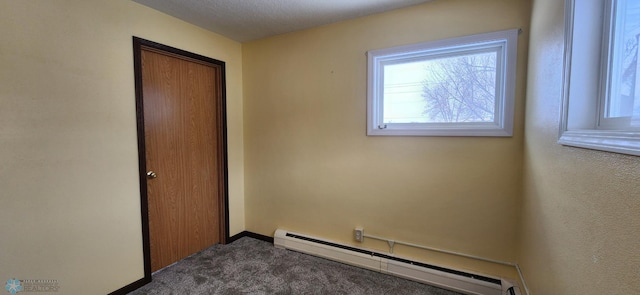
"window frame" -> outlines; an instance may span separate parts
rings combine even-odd
[[[367,51],[368,64],[367,131],[367,136],[480,136],[511,137],[513,132],[517,51],[517,40],[519,29],[506,30],[415,44],[376,50]],[[383,73],[385,64],[395,64],[399,61],[425,57],[457,56],[461,53],[492,49],[496,48],[497,55],[496,64],[498,68],[496,74],[496,105],[493,122],[420,123],[384,123],[383,115],[384,107],[384,82]]]
[[[616,0],[604,0],[598,3],[601,15],[596,15],[599,11],[591,11],[595,6],[581,12],[587,14],[591,13],[594,18],[590,20],[589,26],[599,27],[600,33],[594,35],[591,29],[590,39],[579,39],[581,52],[575,54],[572,49],[576,40],[573,35],[583,38],[580,32],[576,33],[576,9],[575,0],[565,0],[565,36],[563,88],[559,136],[558,143],[562,145],[640,156],[640,130],[633,128],[624,129],[609,122],[621,120],[617,118],[603,120],[607,102],[610,77],[609,63],[611,59],[609,55],[611,35],[613,31],[610,27],[613,20],[611,18]],[[578,65],[581,59],[598,61],[587,65]],[[579,57],[586,51],[591,58]],[[572,84],[581,84],[579,88],[572,88]],[[584,21],[580,15],[579,21],[582,26]],[[592,46],[583,46],[585,42]],[[572,76],[572,71],[579,72]],[[578,62],[573,61],[575,56]]]

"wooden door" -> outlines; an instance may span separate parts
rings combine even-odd
[[[224,192],[224,176],[226,168],[223,163],[225,139],[223,135],[223,102],[222,68],[217,65],[163,51],[153,48],[141,47],[140,55],[145,159],[147,174],[146,184],[151,271],[155,271],[217,243],[223,242],[223,231],[222,204]]]

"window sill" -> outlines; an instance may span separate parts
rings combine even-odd
[[[369,127],[367,136],[426,136],[477,137],[512,137],[512,132],[511,128],[504,128],[495,124],[480,123],[476,124],[429,124],[434,126],[425,128],[424,124],[407,124],[398,123],[394,124],[387,124],[385,128],[382,129]]]
[[[640,132],[624,131],[581,130],[580,130],[578,131],[566,131],[562,133],[558,142],[559,144],[604,151],[640,156]]]

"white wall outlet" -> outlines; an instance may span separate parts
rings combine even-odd
[[[361,227],[356,227],[354,231],[354,236],[355,240],[359,242],[363,242],[364,238],[364,229]]]

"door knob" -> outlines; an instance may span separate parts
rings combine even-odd
[[[148,171],[146,174],[148,179],[153,179],[157,177],[157,174],[156,173],[152,171]]]

